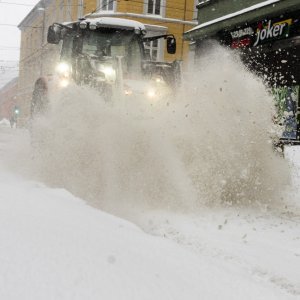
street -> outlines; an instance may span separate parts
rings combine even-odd
[[[269,209],[253,209],[242,207],[205,207],[196,213],[173,212],[162,209],[133,212],[131,216],[126,215],[129,222],[90,207],[61,187],[51,188],[30,178],[29,166],[22,165],[22,160],[15,161],[19,150],[15,148],[17,139],[23,145],[22,154],[27,152],[29,134],[24,130],[1,128],[0,135],[1,165],[1,219],[0,233],[1,281],[0,296],[4,299],[54,299],[93,299],[97,297],[108,299],[195,299],[203,298],[208,299],[300,299],[300,239],[299,230],[300,224],[299,205],[295,190],[290,192],[282,206]],[[287,151],[287,157],[298,165],[293,185],[299,187],[299,162],[298,151],[294,148]],[[143,231],[131,223],[136,223]]]

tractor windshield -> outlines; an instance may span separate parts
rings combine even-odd
[[[83,39],[81,52],[82,54],[95,55],[100,57],[105,56],[112,56],[110,57],[119,56],[128,56],[129,52],[130,45],[134,37],[134,33],[131,31],[118,31],[110,29],[102,29],[95,31],[86,31],[83,36]]]
[[[125,73],[139,72],[141,68],[141,62],[143,58],[143,49],[137,35],[133,31],[125,30],[119,30],[108,28],[101,28],[94,31],[88,30],[84,31],[83,35],[79,37],[75,37],[73,41],[73,57],[79,54],[87,55],[93,59],[100,60],[111,57],[114,58],[121,56],[122,60],[123,69]]]
[[[71,35],[65,36],[62,49],[61,59],[65,61],[70,61],[74,62],[77,58],[84,56],[88,56],[90,59],[100,61],[121,56],[122,58],[122,64],[124,75],[137,74],[141,72],[141,64],[144,55],[142,43],[134,31],[109,28],[100,28],[96,30],[85,30],[79,35]]]
[[[95,58],[101,59],[104,57],[110,57],[114,58],[120,56],[124,58],[122,58],[123,68],[125,73],[139,72],[141,68],[141,62],[143,58],[143,54],[142,49],[137,36],[133,31],[124,30],[108,29],[103,29],[103,28],[96,31],[86,31],[84,35],[82,40],[82,44],[81,53]]]

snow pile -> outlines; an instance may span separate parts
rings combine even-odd
[[[10,123],[9,120],[8,120],[5,118],[4,118],[0,120],[0,127],[10,127]]]
[[[0,299],[104,299],[108,300],[123,299],[137,300],[168,299],[172,300],[191,299],[294,299],[283,291],[273,289],[271,285],[252,278],[251,274],[244,274],[239,271],[215,264],[213,260],[198,256],[172,242],[145,234],[132,224],[89,207],[64,190],[47,188],[35,182],[27,182],[2,171],[0,175],[1,196],[0,201]]]
[[[19,147],[27,148],[28,138],[22,130],[0,129],[0,149],[1,153],[0,166],[0,298],[5,299],[117,299],[235,299],[298,299],[300,294],[299,271],[299,216],[288,208],[282,216],[253,212],[244,208],[216,209],[206,209],[193,215],[187,214],[171,214],[164,211],[153,213],[140,214],[138,220],[145,230],[160,237],[147,235],[133,224],[90,207],[63,189],[51,189],[34,181],[28,181],[4,171],[3,165],[7,162],[8,153],[12,154],[20,172],[24,166],[17,155],[16,140]]]
[[[289,205],[293,206],[293,209],[292,209],[295,214],[299,214],[300,202],[299,198],[300,190],[300,146],[286,146],[285,149],[285,156],[286,158],[289,162],[291,171],[292,183],[288,197],[285,197],[285,201],[283,202],[287,205]]]
[[[184,85],[185,94],[172,99],[149,103],[144,99],[127,102],[103,103],[97,92],[73,86],[61,94],[53,97],[50,112],[32,123],[31,134],[21,129],[0,128],[0,299],[6,299],[179,299],[298,299],[300,294],[299,254],[299,167],[293,166],[293,182],[289,185],[290,163],[272,151],[271,137],[276,130],[271,121],[273,110],[272,100],[263,85],[252,75],[246,71],[237,59],[221,49],[216,49],[201,60],[199,70],[194,72]],[[92,208],[87,203],[125,217],[141,225],[148,235],[131,223]],[[299,162],[296,150],[287,149],[287,158]],[[4,171],[4,166],[19,174],[23,179]],[[54,188],[50,188],[38,183],[36,179]],[[74,197],[69,192],[81,197],[85,202]],[[24,182],[24,175],[33,180]],[[287,186],[290,190],[289,194],[284,190]]]

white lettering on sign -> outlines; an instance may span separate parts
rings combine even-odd
[[[233,39],[240,38],[244,36],[251,35],[255,32],[254,31],[251,27],[247,27],[247,28],[240,29],[232,32],[230,33]]]
[[[269,21],[267,27],[262,29],[258,29],[256,33],[256,40],[253,46],[256,46],[262,41],[274,38],[279,37],[283,34],[285,28],[289,26],[291,23],[292,19],[291,19],[273,24],[272,26],[271,21],[272,20]]]

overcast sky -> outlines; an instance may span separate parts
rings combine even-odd
[[[18,68],[20,41],[20,32],[17,26],[25,17],[39,0],[0,0],[0,88],[10,80],[18,75]],[[9,25],[16,25],[14,26],[7,26]]]

